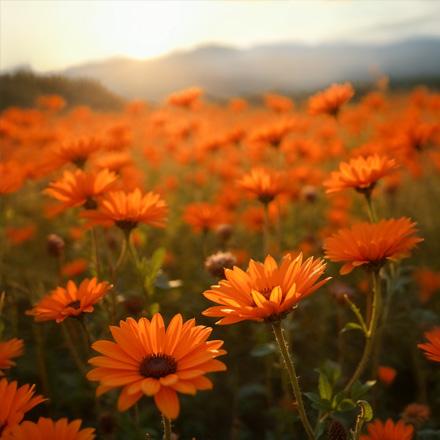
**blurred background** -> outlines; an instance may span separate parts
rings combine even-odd
[[[1,0],[0,44],[1,108],[11,105],[32,105],[38,95],[52,93],[62,94],[70,104],[83,104],[102,109],[118,107],[125,99],[161,100],[172,91],[195,85],[202,87],[210,98],[220,100],[239,95],[251,99],[265,91],[274,91],[291,96],[304,94],[337,81],[351,81],[359,91],[381,78],[389,79],[391,88],[403,88],[422,83],[435,88],[440,82],[440,2],[429,0],[392,0],[260,1],[170,1],[81,1]]]

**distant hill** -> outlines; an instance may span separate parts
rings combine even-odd
[[[190,86],[197,85],[203,87],[210,95],[225,98],[236,95],[253,95],[269,90],[276,90],[288,93],[299,92],[323,87],[332,82],[348,80],[358,82],[367,82],[372,80],[371,69],[389,75],[392,81],[410,83],[416,80],[422,82],[426,80],[435,81],[440,79],[440,39],[430,38],[420,38],[381,45],[342,43],[312,46],[292,43],[262,45],[246,49],[211,45],[192,50],[175,52],[157,59],[137,60],[126,58],[116,58],[73,66],[61,72],[71,78],[86,77],[98,80],[116,93],[129,98],[160,100],[173,91]]]
[[[39,96],[56,94],[62,96],[66,101],[68,106],[86,105],[95,110],[116,110],[120,109],[124,101],[122,98],[109,91],[95,79],[88,79],[68,78],[64,76],[56,75],[37,75],[27,68],[24,70],[11,71],[7,73],[0,74],[0,110],[11,106],[28,107],[32,107]]]

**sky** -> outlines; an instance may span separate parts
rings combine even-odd
[[[260,0],[47,0],[0,0],[0,70],[7,69],[19,65],[29,65],[35,70],[42,72],[61,69],[88,61],[118,56],[125,56],[140,59],[160,56],[176,50],[187,49],[212,43],[243,47],[278,42],[298,42],[312,44],[328,43],[335,41],[370,42],[379,43],[419,36],[440,36],[440,0]]]

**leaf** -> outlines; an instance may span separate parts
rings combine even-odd
[[[376,380],[370,380],[372,381],[368,381],[363,384],[361,382],[357,381],[354,383],[351,389],[350,395],[353,400],[357,400],[364,395],[376,384]]]
[[[324,399],[331,400],[333,392],[333,391],[332,387],[329,381],[324,372],[321,371],[320,375],[319,376],[319,384],[318,386],[321,399]]]
[[[340,333],[344,333],[351,330],[358,330],[364,333],[364,329],[360,324],[353,322],[349,322],[341,329]]]
[[[338,404],[336,409],[341,412],[343,412],[352,410],[356,407],[356,403],[351,399],[345,398]]]

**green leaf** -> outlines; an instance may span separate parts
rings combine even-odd
[[[340,332],[340,333],[344,333],[351,330],[358,330],[364,333],[364,328],[359,324],[354,322],[350,322],[346,324]]]
[[[354,383],[351,389],[350,395],[353,400],[357,400],[364,395],[376,384],[376,380],[370,380],[372,381],[368,381],[363,384],[361,382],[357,381]]]
[[[324,372],[321,371],[320,375],[319,376],[319,384],[318,386],[321,399],[324,399],[331,400],[333,392],[333,391],[332,387],[329,381]]]
[[[354,409],[356,407],[356,403],[351,399],[345,398],[339,403],[336,409],[341,412],[349,411]]]

